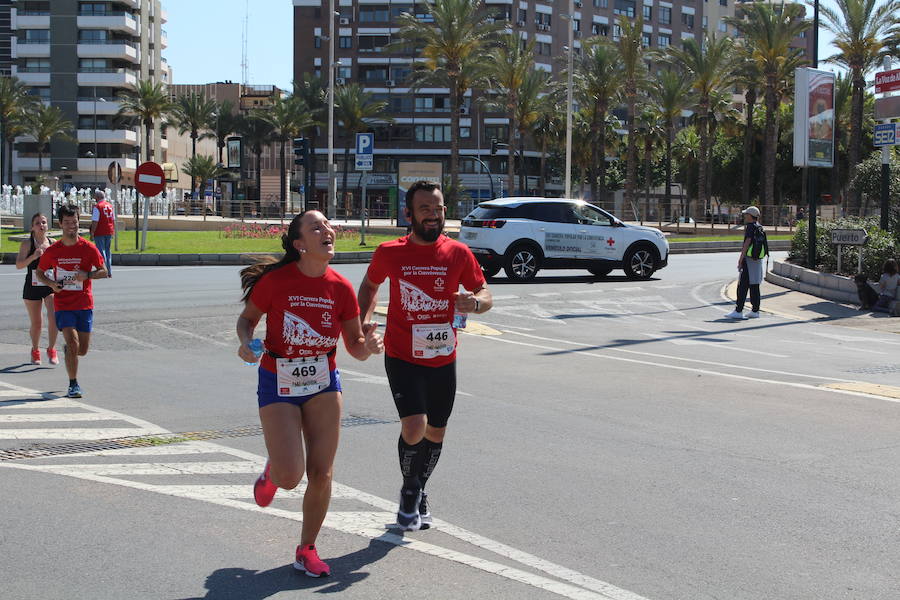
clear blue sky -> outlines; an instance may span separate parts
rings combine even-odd
[[[173,69],[175,84],[198,84],[229,80],[240,83],[242,79],[242,30],[246,4],[249,4],[249,32],[248,41],[249,83],[260,85],[272,84],[290,90],[293,77],[293,5],[291,0],[219,0],[162,0],[163,8],[168,12],[168,21],[164,28],[167,32],[169,45],[163,54]]]
[[[242,29],[245,12],[245,0],[162,0],[169,17],[166,27],[169,46],[164,54],[174,71],[174,84],[198,84],[228,80],[241,83]],[[249,84],[273,84],[285,89],[290,89],[293,76],[293,6],[291,0],[250,0],[248,49],[249,67]],[[829,45],[833,36],[820,28],[820,61],[834,53],[834,49]],[[832,0],[822,0],[823,5],[834,6]],[[807,13],[811,19],[812,9],[808,8]],[[826,70],[833,67],[822,65]]]

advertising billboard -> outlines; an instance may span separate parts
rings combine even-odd
[[[829,168],[833,167],[834,143],[834,101],[835,73],[809,68],[798,68],[795,72],[794,155],[793,166],[804,167],[822,167]]]
[[[233,169],[239,169],[241,166],[241,138],[236,137],[226,138],[226,152],[227,156],[226,161],[226,168]]]
[[[408,226],[409,222],[405,214],[405,199],[406,191],[416,182],[422,180],[440,184],[442,183],[443,175],[443,165],[439,162],[399,162],[398,169],[398,200],[397,223],[400,226]]]

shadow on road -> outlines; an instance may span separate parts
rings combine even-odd
[[[255,571],[238,567],[220,568],[207,577],[204,587],[208,590],[205,596],[183,600],[263,600],[285,591],[296,590],[314,590],[318,593],[334,593],[343,591],[351,586],[368,578],[370,574],[362,569],[384,558],[397,544],[376,539],[371,540],[368,547],[340,557],[325,559],[331,568],[331,576],[323,578],[312,578],[294,569],[292,565],[285,565],[265,571]]]
[[[653,277],[643,280],[631,279],[624,275],[618,276],[610,276],[598,277],[591,275],[578,276],[576,275],[567,275],[563,276],[537,276],[528,281],[517,281],[507,278],[500,278],[494,277],[486,279],[489,286],[508,285],[545,284],[574,283],[600,283],[609,282],[614,283],[618,282],[638,285],[649,282],[660,281],[659,278]]]

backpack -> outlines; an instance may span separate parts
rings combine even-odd
[[[762,226],[756,223],[751,238],[751,242],[747,250],[747,256],[754,259],[761,259],[769,254],[767,237],[765,231]]]

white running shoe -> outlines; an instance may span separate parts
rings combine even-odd
[[[743,313],[735,310],[725,315],[725,318],[736,320],[745,320],[748,318]]]
[[[751,319],[755,319],[760,317],[760,312],[758,311],[751,311],[747,313],[745,318]]]

